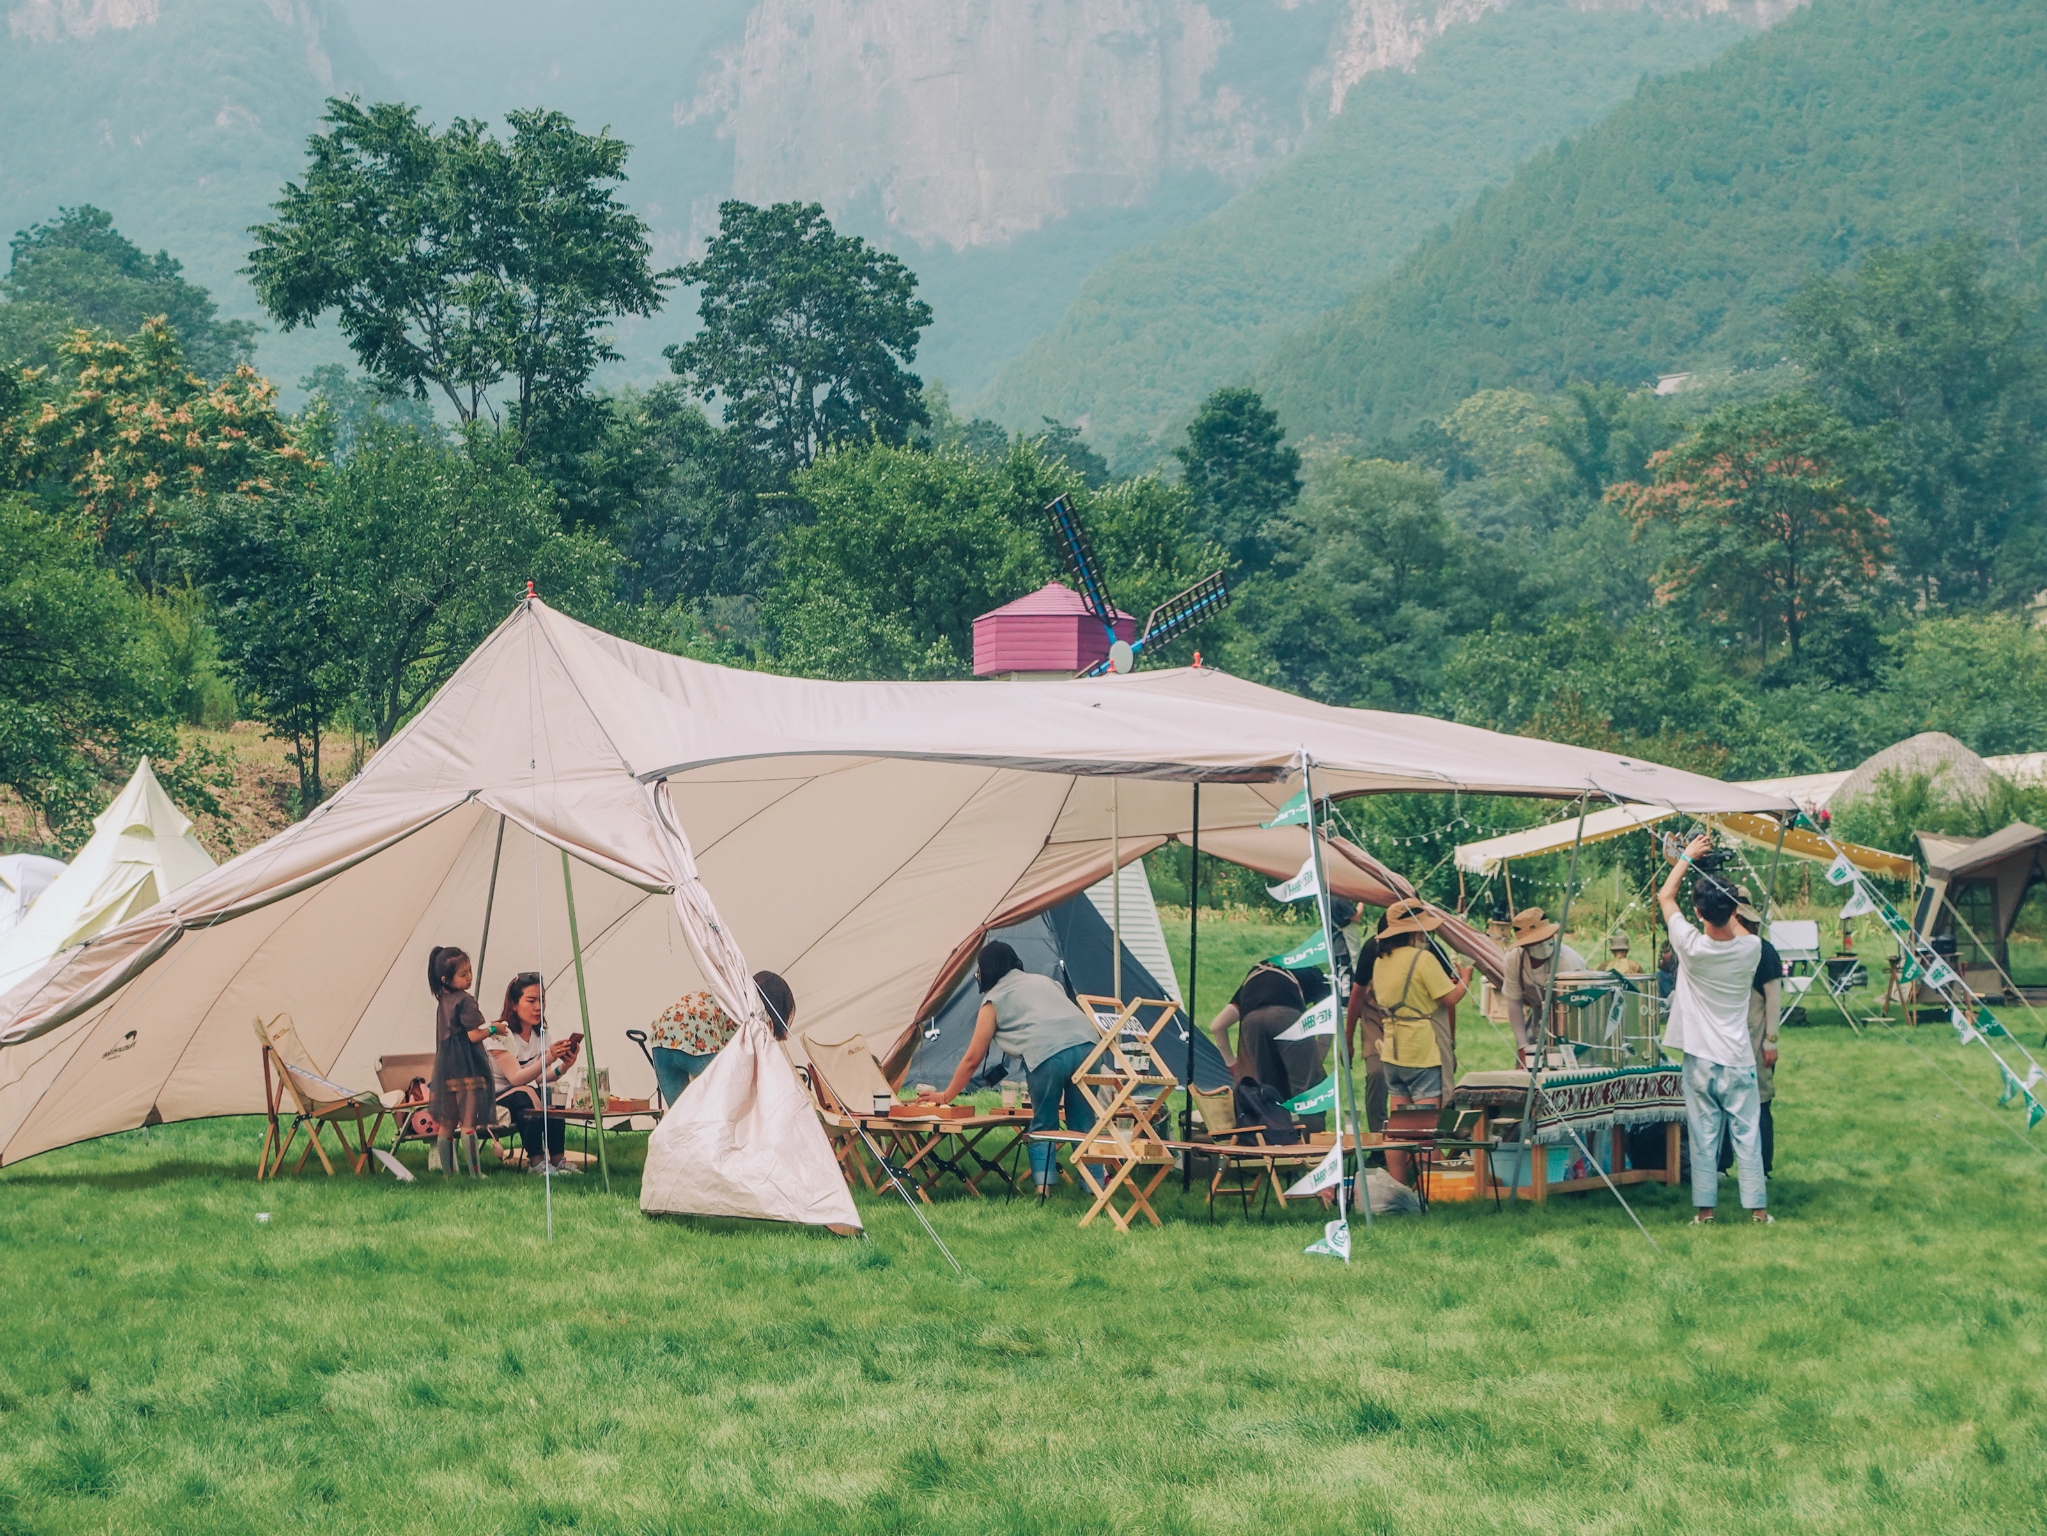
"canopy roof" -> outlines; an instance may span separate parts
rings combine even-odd
[[[2029,865],[2047,840],[2047,832],[2023,822],[2014,822],[1997,832],[1971,841],[1924,833],[1917,834],[1928,859],[1930,874],[1947,879],[1995,878],[2005,864]]]
[[[154,775],[148,758],[143,756],[126,786],[94,820],[94,834],[69,864],[41,892],[28,912],[0,938],[0,993],[39,968],[47,959],[143,912],[210,871],[216,864],[193,833],[192,824],[169,798]]]
[[[1691,811],[1789,809],[1788,799],[1643,762],[1416,717],[1326,707],[1210,671],[1166,671],[1040,685],[817,682],[721,668],[632,646],[529,601],[518,608],[353,782],[300,823],[0,996],[0,1162],[144,1122],[259,1110],[262,1078],[247,1021],[287,1011],[327,1076],[368,1083],[380,1054],[430,1048],[432,1009],[422,970],[431,945],[460,942],[479,959],[478,998],[492,1015],[511,971],[534,968],[556,981],[570,962],[561,852],[572,859],[597,1058],[621,1089],[647,1072],[623,1037],[685,991],[709,989],[735,1017],[756,1012],[750,969],[775,969],[792,983],[802,1024],[850,1025],[884,1041],[936,1005],[987,927],[1021,920],[1106,876],[1113,838],[1125,863],[1191,829],[1190,781],[1200,781],[1203,848],[1289,875],[1308,851],[1303,828],[1261,829],[1288,797],[1305,752],[1320,794],[1433,789],[1634,799]],[[1352,883],[1377,889],[1366,861],[1349,860]],[[558,1021],[576,992],[550,994]]]

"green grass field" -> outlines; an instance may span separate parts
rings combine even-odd
[[[930,1214],[971,1274],[955,1279],[898,1204],[863,1195],[866,1241],[775,1228],[647,1220],[635,1208],[638,1143],[626,1139],[609,1199],[592,1176],[557,1183],[555,1241],[543,1241],[540,1181],[502,1172],[481,1185],[310,1177],[254,1184],[257,1121],[224,1121],[134,1133],[48,1155],[0,1174],[8,1325],[0,1344],[0,1531],[902,1532],[1921,1531],[2000,1533],[2040,1528],[2047,1505],[2047,1261],[2043,1161],[1995,1100],[1988,1058],[1941,1029],[1855,1038],[1836,1027],[1791,1030],[1780,1079],[1778,1227],[1690,1228],[1684,1189],[1631,1189],[1656,1251],[1605,1194],[1560,1197],[1548,1207],[1444,1206],[1361,1233],[1352,1267],[1300,1253],[1320,1231],[1320,1209],[1209,1224],[1198,1199],[1165,1200],[1165,1230],[1076,1229],[1076,1194],[1048,1206],[944,1198]]]

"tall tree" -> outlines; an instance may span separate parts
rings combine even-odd
[[[37,810],[61,843],[80,841],[108,783],[118,781],[144,752],[160,759],[167,776],[179,754],[173,701],[142,601],[120,577],[97,566],[91,534],[78,517],[48,513],[18,494],[0,492],[0,782]],[[202,809],[218,809],[201,793]],[[190,804],[192,783],[180,786]]]
[[[1999,596],[2028,599],[2047,576],[2038,559],[2047,466],[2047,366],[2030,333],[2030,308],[2019,296],[1989,283],[1982,245],[1973,239],[1870,254],[1850,279],[1813,281],[1788,307],[1794,352],[1813,373],[1821,396],[1871,437],[1880,500],[1895,529],[1900,568],[1928,604],[1950,607],[1981,603]]]
[[[1609,490],[1609,498],[1638,529],[1660,521],[1672,531],[1671,551],[1658,575],[1660,599],[1684,603],[1730,638],[1753,646],[1762,661],[1780,644],[1796,662],[1806,629],[1819,617],[1863,604],[1875,595],[1889,562],[1888,525],[1850,486],[1858,445],[1848,425],[1808,396],[1791,395],[1723,409],[1706,418],[1688,439],[1650,458],[1651,483],[1624,482]]]
[[[188,368],[176,334],[159,316],[128,341],[104,340],[80,330],[61,346],[58,369],[24,392],[16,385],[12,411],[0,401],[0,482],[34,492],[48,505],[82,511],[106,556],[153,588],[173,572],[178,521],[195,501],[214,495],[262,496],[287,492],[312,474],[314,461],[275,410],[275,387],[246,367],[212,386]]]
[[[183,277],[181,264],[162,249],[150,257],[115,229],[110,214],[89,205],[59,209],[55,218],[17,233],[11,241],[11,268],[1,287],[9,303],[4,349],[10,356],[49,351],[78,327],[90,328],[114,337],[130,337],[150,318],[161,316],[176,335],[191,369],[208,380],[223,380],[252,359],[257,328],[252,322],[220,319],[212,295]]]
[[[1227,386],[1210,393],[1188,426],[1186,443],[1173,451],[1182,466],[1197,523],[1242,566],[1261,568],[1271,555],[1268,525],[1300,496],[1300,453],[1287,443],[1277,417],[1253,389]]]
[[[660,305],[665,278],[650,269],[647,227],[616,195],[630,147],[606,134],[584,135],[558,111],[509,112],[510,140],[495,139],[484,122],[460,118],[438,134],[410,106],[328,102],[328,132],[312,137],[305,184],[288,184],[271,223],[257,226],[248,271],[264,307],[288,331],[332,313],[370,378],[424,398],[429,385],[442,392],[464,424],[508,407],[529,431],[542,414],[572,407],[598,363],[618,358],[601,328],[617,316],[652,314]]]
[[[764,208],[729,200],[720,206],[720,226],[701,259],[681,269],[685,281],[700,288],[698,334],[666,351],[672,367],[704,401],[719,403],[727,424],[785,475],[805,469],[831,444],[872,437],[898,445],[926,420],[919,379],[908,370],[933,311],[915,296],[916,276],[896,257],[836,231],[817,204],[781,203]]]

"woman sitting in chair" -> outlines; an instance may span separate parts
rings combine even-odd
[[[559,1040],[542,1049],[543,981],[539,972],[526,972],[515,976],[508,985],[499,1021],[509,1033],[486,1042],[497,1104],[508,1110],[526,1152],[529,1172],[576,1173],[564,1160],[565,1122],[544,1113],[545,1088],[565,1075],[580,1052],[578,1040]]]
[[[1025,971],[1014,949],[1002,940],[986,942],[978,953],[977,980],[983,998],[968,1047],[944,1092],[919,1094],[919,1102],[951,1103],[985,1062],[991,1044],[1024,1061],[1032,1104],[1031,1132],[1057,1130],[1063,1103],[1067,1129],[1084,1133],[1094,1127],[1094,1113],[1072,1077],[1101,1038],[1101,1032],[1054,979]],[[1055,1147],[1050,1143],[1033,1140],[1029,1146],[1030,1164],[1041,1200],[1056,1178]]]

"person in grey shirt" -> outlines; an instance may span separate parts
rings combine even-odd
[[[983,998],[970,1044],[943,1092],[918,1095],[921,1102],[951,1103],[962,1091],[988,1055],[991,1044],[1024,1062],[1033,1109],[1031,1131],[1058,1130],[1063,1106],[1068,1130],[1086,1132],[1096,1123],[1086,1097],[1072,1079],[1102,1033],[1054,979],[1024,970],[1014,948],[1001,940],[991,940],[978,951],[977,978]],[[1056,1178],[1055,1146],[1033,1139],[1028,1149],[1034,1180],[1042,1199]]]

